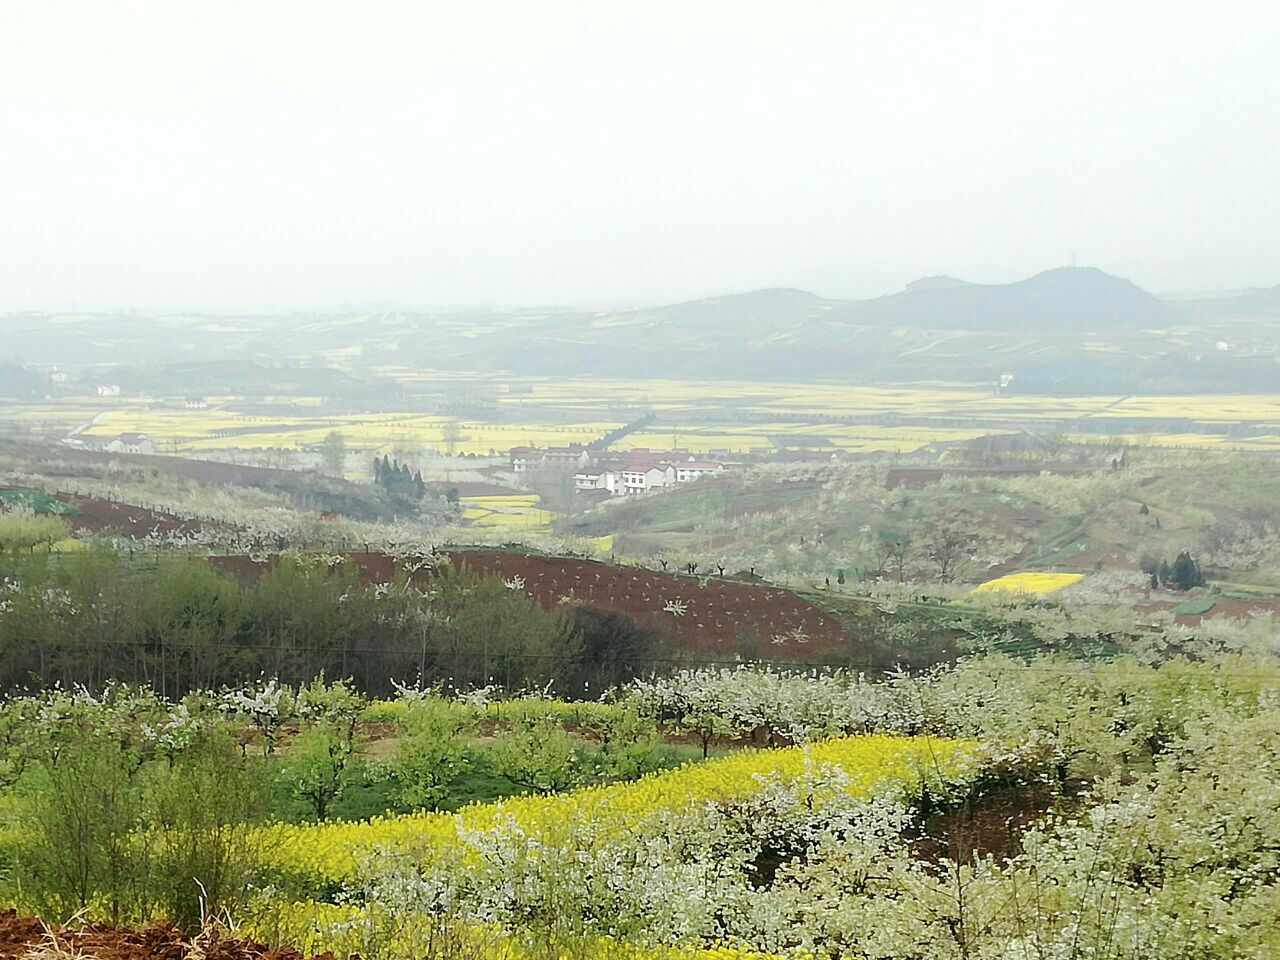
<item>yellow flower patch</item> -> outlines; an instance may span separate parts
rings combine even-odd
[[[977,586],[971,593],[976,594],[1017,593],[1040,595],[1048,595],[1062,590],[1082,580],[1083,574],[1069,573],[1025,572],[1003,576]]]

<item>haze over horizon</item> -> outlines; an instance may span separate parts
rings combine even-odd
[[[1269,167],[1280,151],[1280,78],[1270,46],[1280,31],[1280,8],[1256,2],[1046,6],[1008,3],[831,4],[671,3],[607,6],[558,0],[532,5],[233,3],[68,2],[9,7],[0,18],[0,122],[8,133],[0,242],[0,310],[321,309],[353,304],[642,306],[782,286],[835,298],[874,298],[932,273],[983,283],[1009,283],[1076,259],[1160,293],[1238,289],[1280,283],[1280,241],[1271,222],[1280,204],[1280,182]]]

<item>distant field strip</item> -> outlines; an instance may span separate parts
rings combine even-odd
[[[1023,422],[1056,421],[1066,435],[1095,440],[1114,422],[1114,437],[1129,443],[1266,452],[1280,450],[1280,393],[1247,395],[1123,396],[1105,395],[1068,397],[999,395],[990,386],[939,383],[863,386],[846,384],[519,377],[378,368],[410,390],[447,397],[454,391],[478,395],[492,412],[453,417],[404,411],[367,414],[325,414],[318,397],[206,397],[208,409],[184,409],[183,398],[94,400],[85,398],[32,405],[0,404],[0,423],[67,432],[98,417],[84,435],[104,437],[130,431],[146,433],[163,453],[223,449],[305,449],[319,444],[332,429],[343,433],[351,449],[381,453],[410,449],[483,456],[504,454],[515,445],[558,446],[589,443],[649,410],[658,414],[657,422],[617,443],[615,449],[684,447],[695,453],[780,447],[833,449],[856,453],[911,453],[933,443],[952,443],[1014,430]],[[920,419],[909,425],[893,425],[893,418]]]
[[[320,444],[331,430],[342,433],[351,447],[381,453],[401,447],[434,448],[444,453],[450,445],[444,433],[452,418],[412,414],[311,416],[250,416],[222,410],[116,409],[106,411],[85,436],[111,436],[129,430],[144,433],[168,450],[302,448]],[[622,425],[618,422],[598,421],[559,424],[553,423],[508,424],[459,419],[452,450],[459,454],[505,454],[511,447],[520,445],[563,446],[575,443],[584,445]]]

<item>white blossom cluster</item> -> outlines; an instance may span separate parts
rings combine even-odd
[[[762,728],[798,742],[818,736],[855,732],[919,732],[924,722],[913,684],[903,675],[872,683],[865,674],[845,671],[796,673],[745,664],[731,669],[681,670],[669,676],[637,680],[628,688],[643,714],[661,722],[693,726],[713,719],[722,733],[744,736]]]
[[[568,817],[553,834],[528,832],[509,816],[486,829],[457,828],[462,845],[420,850],[401,847],[382,849],[364,863],[358,880],[347,888],[343,901],[364,908],[356,927],[394,916],[402,928],[433,917],[447,916],[460,923],[514,929],[554,917],[557,924],[580,935],[627,939],[655,945],[750,941],[765,947],[791,939],[773,929],[784,921],[785,884],[766,890],[761,871],[792,871],[816,851],[869,861],[902,845],[912,817],[905,800],[888,792],[871,800],[856,799],[847,792],[847,775],[836,766],[813,770],[790,783],[769,778],[753,798],[735,805],[707,804],[680,811],[641,815],[621,839],[588,819]]]

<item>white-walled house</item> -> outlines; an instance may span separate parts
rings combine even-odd
[[[567,447],[550,447],[543,452],[542,461],[544,465],[556,465],[567,467],[581,468],[589,465],[592,460],[591,454],[581,445],[572,445]]]
[[[724,473],[724,467],[722,463],[714,461],[699,461],[692,460],[684,462],[678,462],[674,463],[676,474],[675,479],[677,483],[689,482],[704,476],[715,476]]]
[[[521,474],[527,472],[541,463],[541,452],[538,448],[529,446],[512,447],[509,453],[511,468],[514,473]]]
[[[144,434],[135,432],[126,432],[114,436],[106,437],[81,435],[67,440],[71,445],[99,451],[116,453],[155,454],[156,447],[154,442]]]
[[[510,449],[509,456],[512,471],[517,474],[524,474],[544,466],[557,466],[567,468],[580,469],[588,467],[592,461],[592,456],[583,446],[572,445],[567,447],[540,448],[535,446],[518,446]]]
[[[615,476],[612,471],[600,468],[585,468],[574,475],[575,490],[592,490],[607,489],[612,493],[612,487]]]
[[[134,432],[120,433],[107,448],[113,452],[137,453],[142,454],[151,454],[155,452],[155,443],[144,434]]]
[[[675,485],[675,468],[669,464],[633,464],[619,471],[621,479],[621,494],[626,495],[638,495]]]
[[[548,466],[554,466],[573,469],[574,490],[585,492],[604,490],[615,496],[638,495],[666,489],[703,477],[723,474],[725,467],[720,461],[699,460],[687,449],[660,451],[643,448],[612,454],[592,454],[585,447],[572,445],[567,447],[540,448],[533,446],[513,447],[509,452],[512,471],[518,475],[528,475],[531,471]]]

